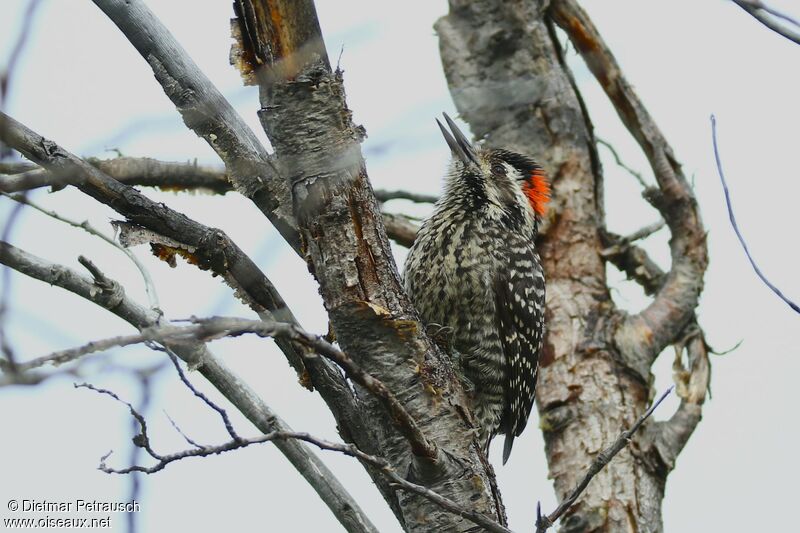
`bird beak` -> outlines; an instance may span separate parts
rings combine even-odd
[[[437,118],[436,121],[444,137],[446,142],[450,148],[453,156],[462,162],[465,166],[478,165],[478,159],[474,148],[466,137],[450,117],[446,113],[442,113],[451,131],[448,131]]]

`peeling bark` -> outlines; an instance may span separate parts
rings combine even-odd
[[[260,86],[259,118],[276,152],[271,156],[140,0],[94,0],[136,46],[189,126],[215,149],[226,165],[226,173],[144,160],[85,162],[0,113],[0,138],[46,169],[0,166],[0,191],[73,185],[127,218],[119,224],[123,240],[150,243],[161,258],[174,262],[177,255],[222,277],[260,316],[296,323],[275,287],[227,235],[152,201],[122,182],[152,185],[167,182],[225,192],[232,187],[253,200],[306,262],[317,281],[331,322],[331,333],[360,377],[354,393],[338,368],[286,339],[277,342],[292,364],[321,394],[336,419],[341,436],[364,452],[390,462],[394,479],[374,461],[363,463],[406,531],[476,531],[460,507],[505,524],[507,520],[492,468],[480,451],[463,392],[449,360],[427,335],[403,290],[386,234],[405,246],[414,241],[417,225],[401,215],[382,215],[359,148],[366,131],[352,122],[340,71],[331,68],[312,0],[235,0],[231,59],[247,83]],[[592,481],[561,521],[561,531],[661,532],[661,505],[667,476],[701,418],[710,375],[708,349],[694,314],[707,261],[704,234],[697,203],[673,153],[587,16],[573,0],[450,0],[450,13],[436,23],[444,68],[455,104],[479,141],[534,156],[548,172],[553,184],[553,200],[537,243],[548,278],[547,325],[537,397],[550,473],[560,500],[572,491],[599,453],[641,417],[653,396],[651,366],[664,347],[675,346],[674,377],[682,403],[672,417],[663,422],[646,421],[640,433]],[[671,232],[672,268],[664,273],[641,248],[605,230],[603,177],[589,114],[562,55],[554,24],[564,28],[649,160],[659,187],[646,190],[645,197],[660,211]],[[241,383],[206,355],[184,354],[263,431],[279,424]],[[645,311],[631,316],[614,307],[606,279],[606,260],[612,262],[654,297]],[[334,482],[321,494],[347,528],[370,530],[357,508],[343,508]],[[157,319],[151,311],[89,297],[140,328]],[[443,506],[417,492],[397,489],[397,480],[427,488],[451,502]],[[89,282],[68,274],[74,286],[61,285],[85,297]],[[284,446],[299,463],[312,461],[296,445]],[[3,260],[7,263],[14,249],[5,246]]]
[[[388,385],[436,447],[435,455],[421,454],[415,445],[397,433],[383,408],[370,396],[363,398],[373,430],[371,434],[349,433],[345,435],[365,451],[379,450],[403,475],[467,507],[504,520],[504,514],[489,467],[475,445],[460,386],[447,359],[426,336],[402,288],[376,200],[365,170],[359,144],[365,132],[353,123],[345,99],[341,73],[331,71],[311,2],[241,2],[237,2],[240,39],[238,57],[250,57],[252,70],[261,90],[260,118],[274,148],[282,177],[289,183],[307,262],[318,282],[337,340],[344,350],[365,369]],[[372,475],[407,531],[465,531],[475,526],[413,494],[393,492],[382,477]],[[277,20],[292,20],[289,26],[276,28]]]
[[[654,143],[652,120],[641,120],[643,107],[632,107],[640,122],[632,126],[654,164],[668,164],[669,179],[660,180],[661,196],[672,202],[663,212],[671,228],[674,270],[658,279],[658,295],[649,309],[662,309],[671,298],[679,298],[674,314],[658,316],[644,328],[639,317],[626,318],[611,302],[605,278],[603,184],[590,118],[564,61],[548,13],[549,2],[515,2],[450,0],[450,13],[436,23],[444,68],[458,112],[470,125],[475,137],[490,146],[507,147],[532,155],[541,162],[553,181],[553,203],[538,243],[548,280],[547,334],[541,362],[543,368],[536,392],[550,473],[560,500],[569,492],[596,454],[641,414],[653,396],[650,369],[655,353],[643,364],[631,355],[631,342],[660,347],[673,342],[693,315],[705,261],[704,243],[693,237],[702,231],[691,191],[675,184],[677,165],[660,136]],[[562,521],[561,531],[661,531],[662,492],[673,457],[665,451],[661,465],[654,465],[651,452],[664,440],[685,441],[694,425],[675,423],[676,433],[661,432],[649,421],[645,427],[661,435],[656,438],[641,436],[600,472]],[[688,404],[679,416],[691,416],[698,404]],[[689,222],[677,223],[674,211],[678,209]],[[628,248],[616,256],[632,263]]]
[[[94,0],[95,4],[113,21],[147,62],[165,93],[175,105],[187,126],[208,143],[225,163],[232,183],[239,192],[252,200],[291,245],[296,249],[298,245],[295,221],[288,207],[288,191],[281,180],[275,178],[275,171],[266,150],[226,99],[196,65],[171,34],[141,0]]]

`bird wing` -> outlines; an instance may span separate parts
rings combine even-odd
[[[499,275],[495,286],[497,311],[497,326],[505,357],[507,374],[505,392],[505,405],[502,424],[505,435],[503,462],[505,464],[510,454],[514,438],[520,435],[525,427],[533,404],[539,365],[539,357],[544,327],[544,310],[545,294],[544,279],[539,269],[532,269],[524,272],[512,269]]]

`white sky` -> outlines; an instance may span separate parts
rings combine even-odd
[[[651,2],[584,0],[585,5],[694,182],[709,237],[710,263],[699,315],[711,345],[724,350],[743,340],[741,347],[726,356],[713,356],[712,399],[667,485],[664,515],[666,531],[731,531],[774,530],[795,520],[798,434],[796,376],[800,374],[797,317],[756,279],[730,228],[711,152],[709,114],[716,113],[722,154],[740,225],[761,267],[795,301],[800,300],[795,205],[798,195],[799,47],[767,30],[730,2],[719,0]],[[29,126],[80,155],[112,157],[107,148],[119,148],[125,155],[219,163],[210,148],[185,127],[138,53],[90,1],[45,0],[15,75],[6,111]],[[445,0],[409,2],[318,0],[317,5],[331,58],[341,57],[350,107],[370,134],[363,147],[374,186],[437,193],[448,153],[432,118],[442,111],[455,113],[441,70],[433,22],[447,11]],[[70,379],[58,379],[36,388],[0,390],[0,517],[10,517],[5,502],[12,498],[61,500],[125,498],[127,480],[96,471],[99,457],[114,448],[113,465],[127,465],[130,421],[126,410],[111,400],[73,387]],[[140,519],[144,530],[341,530],[326,508],[274,448],[268,445],[213,458],[182,462],[144,480]],[[149,190],[145,193],[199,220],[225,229],[266,271],[309,331],[326,331],[325,316],[312,279],[252,204],[238,196],[164,195]],[[125,323],[76,297],[20,276],[13,276],[9,330],[19,358],[30,358],[96,338],[131,332]],[[242,87],[237,72],[228,65],[230,1],[150,0],[149,5],[263,140],[257,117],[257,90]],[[318,397],[301,389],[280,353],[268,342],[243,338],[212,346],[295,428],[336,440],[334,422]],[[77,268],[77,254],[88,255],[110,276],[125,282],[129,295],[144,302],[143,287],[132,264],[118,251],[28,210],[15,229],[12,242],[45,258]],[[168,318],[208,314],[250,315],[219,281],[182,263],[174,270],[152,258],[144,248],[136,251],[152,271]],[[537,499],[549,511],[556,503],[546,472],[542,440],[533,420],[507,466],[497,468],[512,527],[522,531],[531,528]],[[160,374],[148,414],[156,449],[168,453],[186,447],[164,415],[165,410],[191,436],[204,443],[221,443],[227,435],[216,417],[166,371]],[[623,234],[656,220],[656,213],[639,198],[636,183],[601,149],[605,166],[608,227]],[[598,135],[614,143],[628,163],[649,175],[645,160],[580,60],[569,53]],[[358,464],[346,458],[325,453],[324,458],[383,532],[400,531],[393,517]],[[115,213],[70,190],[51,195],[39,190],[36,201],[108,231]],[[0,66],[18,32],[25,0],[2,0],[0,14]],[[646,302],[633,284],[611,271],[615,299],[626,308],[637,310]],[[129,348],[96,358],[95,370],[103,370],[106,361],[146,364],[161,360],[141,348]],[[109,371],[90,379],[136,402],[139,389],[121,373]],[[661,391],[670,383],[671,353],[667,351],[656,364],[656,386]],[[653,238],[648,249],[667,266],[667,234]],[[769,4],[800,16],[796,2],[771,0]],[[241,433],[255,433],[245,420],[234,417]],[[661,407],[656,418],[667,418],[676,400]],[[192,381],[218,399],[197,374]],[[124,528],[122,516],[113,517],[113,528]],[[9,211],[6,201],[0,203],[2,221]]]

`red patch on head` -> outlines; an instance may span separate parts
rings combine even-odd
[[[545,215],[546,211],[546,205],[550,199],[550,185],[542,168],[535,168],[532,172],[529,179],[524,182],[522,189],[535,213],[540,217]]]

